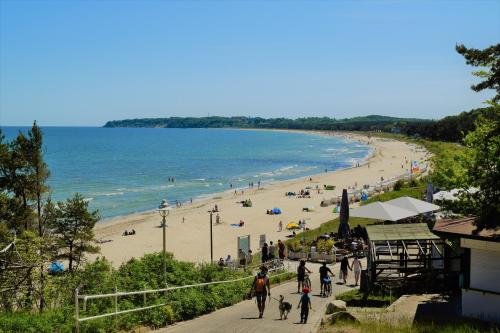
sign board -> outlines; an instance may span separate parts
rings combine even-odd
[[[247,236],[239,236],[237,239],[237,253],[239,253],[239,249],[240,249],[246,254],[244,255],[248,255],[250,248],[250,235],[245,235]]]
[[[266,236],[267,235],[264,234],[260,235],[259,244],[259,248],[262,248],[263,247],[265,242],[266,242]]]

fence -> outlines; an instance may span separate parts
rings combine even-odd
[[[246,277],[230,280],[216,281],[196,284],[170,287],[159,289],[155,289],[139,291],[124,292],[120,292],[115,289],[115,293],[104,294],[84,295],[80,295],[78,289],[75,289],[75,322],[76,332],[79,333],[80,322],[107,317],[150,309],[162,306],[167,305],[167,302],[146,306],[148,294],[161,293],[165,293],[169,291],[189,288],[232,283],[247,280],[255,277],[251,275]],[[80,300],[83,300],[83,311],[86,311],[87,301],[94,299],[101,299],[104,298],[114,298],[114,311],[108,313],[80,318]],[[124,310],[119,311],[118,301],[119,297],[125,296],[129,296],[131,295],[143,295],[144,306],[143,307]],[[276,268],[269,269],[269,272],[275,272],[283,269],[284,267],[283,263]],[[285,272],[272,275],[270,277],[280,276],[288,273],[288,269]]]

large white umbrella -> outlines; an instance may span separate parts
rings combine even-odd
[[[440,206],[436,205],[420,200],[411,197],[403,196],[405,197],[400,197],[386,202],[386,203],[418,213],[425,213],[441,209]]]
[[[448,191],[440,191],[434,194],[433,195],[433,201],[437,200],[440,201],[454,201],[459,199],[455,196],[455,195]]]
[[[350,216],[356,217],[369,218],[381,220],[396,221],[417,215],[419,214],[404,208],[399,207],[383,202],[373,202],[373,203],[365,205],[350,211]]]

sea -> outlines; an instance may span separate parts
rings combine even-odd
[[[74,127],[42,127],[44,138],[44,158],[51,172],[48,182],[53,200],[61,201],[79,192],[89,203],[90,209],[98,209],[104,221],[108,218],[156,209],[163,198],[172,203],[178,202],[183,203],[211,196],[215,193],[247,188],[252,181],[256,187],[259,180],[262,185],[349,167],[369,156],[372,150],[369,146],[340,137],[298,132],[225,129],[125,128]],[[27,132],[28,127],[0,127],[8,142],[20,132]]]

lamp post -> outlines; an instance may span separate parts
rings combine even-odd
[[[212,232],[213,226],[213,213],[214,212],[210,211],[210,250],[211,264],[215,263],[214,262],[213,257],[213,230]]]
[[[158,211],[162,218],[163,240],[163,270],[164,284],[165,288],[167,286],[166,269],[166,215],[167,217],[169,213],[171,209],[171,208],[166,199],[163,199],[158,208]]]

